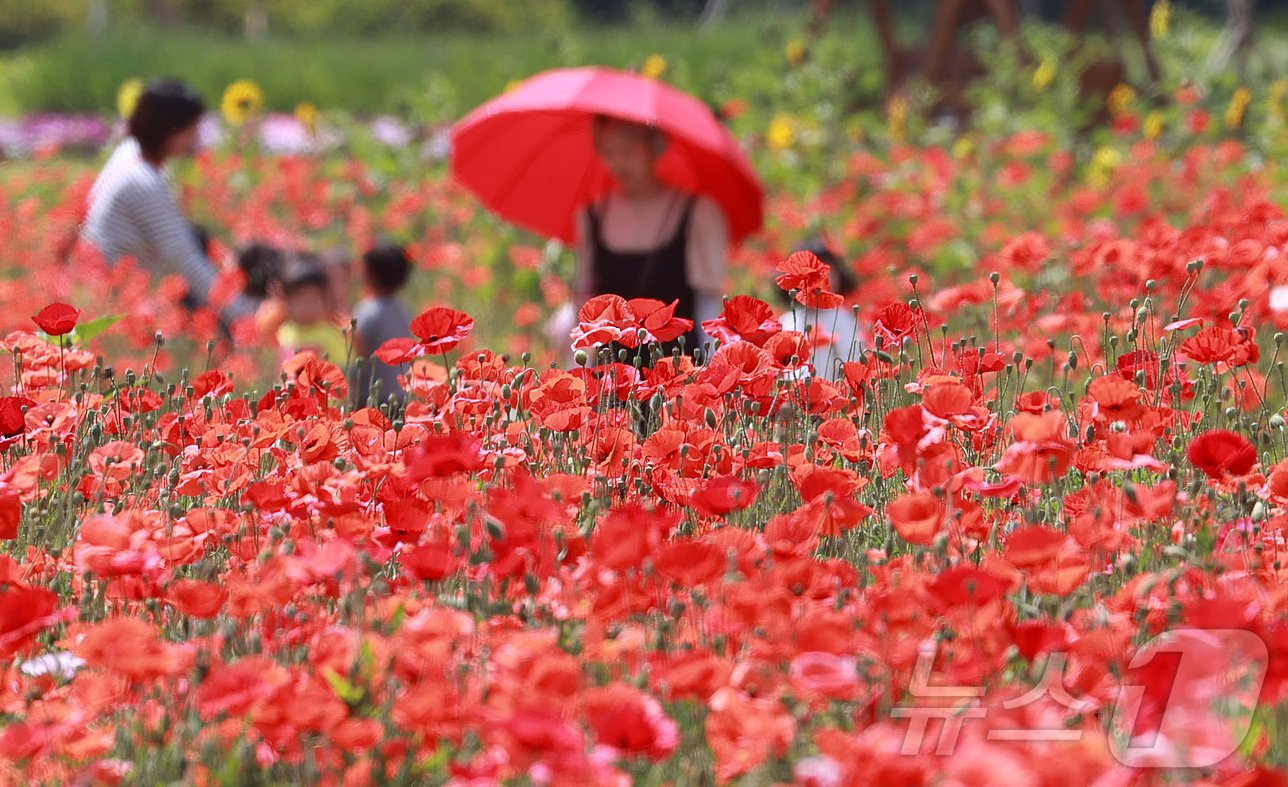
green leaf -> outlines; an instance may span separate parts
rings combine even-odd
[[[125,315],[105,315],[78,326],[73,332],[75,339],[82,344],[87,344],[105,332],[122,319]]]
[[[353,685],[333,669],[326,667],[323,671],[323,676],[336,694],[344,701],[349,704],[354,704],[361,700],[364,693],[362,689]]]

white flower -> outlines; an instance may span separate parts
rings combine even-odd
[[[391,147],[406,147],[412,140],[412,132],[407,126],[397,119],[389,116],[384,116],[373,121],[370,126],[371,132],[377,140]]]
[[[1270,293],[1270,308],[1277,312],[1288,311],[1288,285],[1280,285],[1273,288]]]
[[[25,661],[21,664],[21,671],[28,676],[37,677],[46,675],[69,681],[86,663],[83,659],[69,652],[59,651],[60,652],[47,653]]]

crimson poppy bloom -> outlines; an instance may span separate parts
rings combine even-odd
[[[689,502],[698,512],[706,516],[719,517],[749,507],[755,500],[759,491],[758,485],[752,481],[739,479],[733,476],[721,476],[705,483],[702,488],[692,495]]]
[[[714,582],[724,575],[727,566],[725,552],[712,542],[696,539],[681,539],[664,545],[656,557],[656,565],[659,572],[683,587],[697,587]]]
[[[945,509],[943,503],[931,493],[911,493],[902,495],[889,503],[887,507],[887,512],[896,531],[908,542],[923,545],[929,545],[941,531],[945,521]]]
[[[464,560],[455,554],[450,544],[428,544],[414,547],[401,553],[399,561],[407,572],[418,580],[439,581],[455,574],[464,565]]]
[[[24,410],[35,406],[36,402],[26,397],[20,396],[5,396],[0,398],[0,438],[12,438],[22,435],[26,428],[26,418]],[[0,446],[4,445],[0,441]]]
[[[664,761],[677,749],[680,741],[679,726],[665,712],[657,699],[628,684],[617,683],[589,690],[582,697],[588,721],[598,743],[610,747],[625,756],[644,756],[656,762]]]
[[[447,435],[433,435],[425,437],[408,459],[408,476],[414,480],[419,481],[428,478],[440,478],[459,473],[475,472],[483,468],[483,461],[480,455],[481,444],[475,437],[466,433],[454,433]]]
[[[874,324],[874,336],[884,337],[886,346],[897,348],[902,342],[904,338],[917,335],[918,329],[918,321],[921,317],[921,312],[904,303],[897,302],[888,305],[878,312]]]
[[[1129,421],[1140,417],[1145,411],[1141,399],[1144,393],[1134,382],[1129,382],[1120,375],[1112,374],[1098,378],[1089,385],[1088,394],[1096,403],[1100,415],[1108,421]]]
[[[416,359],[425,355],[428,347],[423,343],[406,337],[396,337],[385,342],[373,353],[377,359],[391,366],[398,366],[410,363]]]
[[[967,413],[974,403],[975,398],[970,388],[960,383],[952,382],[946,382],[933,384],[923,393],[923,406],[925,410],[940,418],[946,418]]]
[[[1196,436],[1189,445],[1188,454],[1191,463],[1210,478],[1221,479],[1230,476],[1243,476],[1251,472],[1258,460],[1255,446],[1243,435],[1227,430],[1212,430]]]
[[[1257,362],[1260,357],[1260,351],[1253,335],[1246,328],[1231,328],[1219,326],[1211,326],[1201,330],[1198,334],[1185,340],[1180,347],[1180,352],[1191,360],[1197,363],[1233,368]]]
[[[775,317],[774,309],[767,303],[751,296],[739,295],[726,300],[722,314],[717,319],[704,321],[702,327],[710,335],[726,345],[742,341],[749,342],[757,346],[763,346],[770,337],[782,331],[782,325]]]
[[[78,309],[64,303],[54,303],[45,307],[36,315],[32,319],[42,331],[51,336],[61,336],[70,333],[75,327],[81,313]]]
[[[411,332],[420,339],[422,345],[429,351],[437,353],[445,353],[454,348],[472,333],[475,323],[474,319],[465,313],[446,307],[434,307],[422,313],[412,320],[410,327]]]
[[[779,287],[786,291],[795,293],[794,298],[807,308],[829,310],[839,307],[845,301],[842,296],[832,291],[831,284],[831,267],[810,251],[801,251],[793,254],[786,260],[780,263],[777,269],[781,272],[776,281]]]
[[[658,342],[672,342],[692,329],[694,325],[692,320],[674,317],[679,301],[675,300],[668,304],[653,299],[637,298],[629,301],[629,306],[642,327]]]
[[[74,618],[76,610],[66,610],[61,613],[58,609],[59,595],[43,588],[10,587],[0,592],[0,658],[8,659],[31,643],[41,631],[68,618],[67,612]]]

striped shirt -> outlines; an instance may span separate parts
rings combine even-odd
[[[204,304],[217,277],[217,269],[200,246],[191,224],[181,211],[170,183],[163,171],[145,160],[136,141],[130,137],[118,146],[98,177],[90,192],[88,213],[81,231],[82,238],[92,244],[111,262],[131,256],[143,267],[158,275],[179,275],[188,282],[191,299]],[[240,298],[227,311],[236,316],[248,311]]]

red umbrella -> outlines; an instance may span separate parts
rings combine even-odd
[[[654,126],[667,133],[670,143],[657,164],[660,179],[684,192],[712,197],[724,211],[734,243],[761,228],[763,217],[763,191],[754,170],[734,138],[703,102],[657,80],[606,68],[592,67],[546,71],[476,109],[452,130],[452,167],[454,175],[496,213],[527,229],[571,243],[575,236],[576,210],[610,192],[613,180],[594,152],[591,118],[601,114]]]

